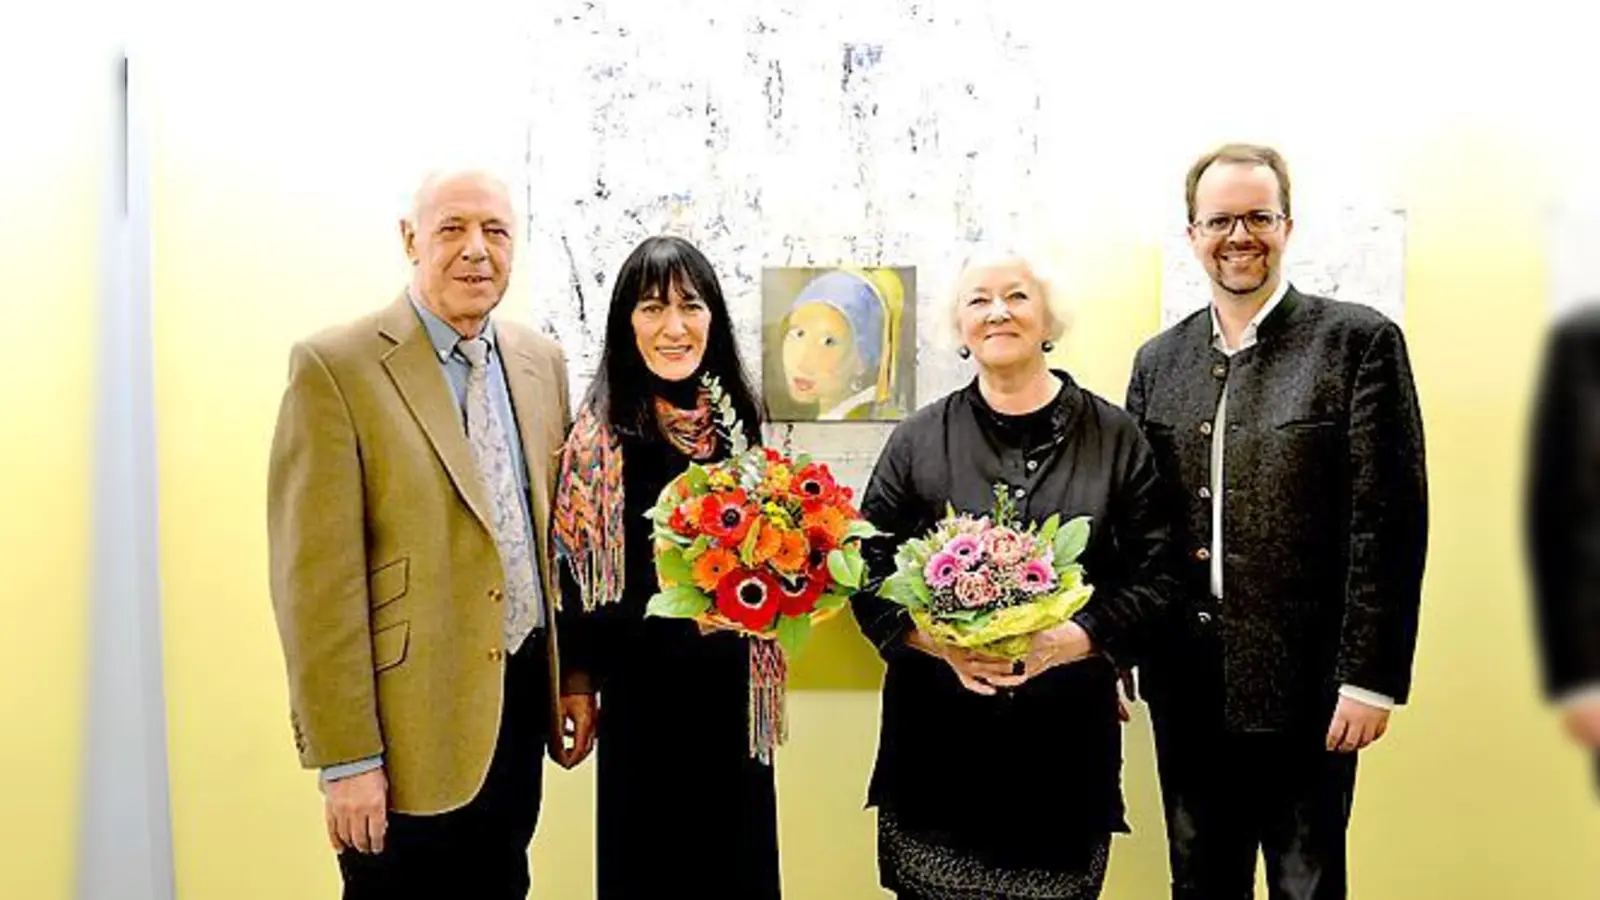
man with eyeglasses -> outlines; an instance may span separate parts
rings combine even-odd
[[[1358,752],[1384,735],[1392,707],[1407,701],[1417,632],[1428,523],[1423,427],[1405,343],[1398,326],[1371,308],[1300,293],[1282,277],[1282,256],[1293,229],[1287,166],[1271,148],[1232,143],[1205,155],[1190,168],[1186,188],[1189,242],[1212,282],[1212,303],[1148,342],[1137,354],[1126,403],[1146,433],[1171,492],[1177,567],[1187,590],[1169,631],[1140,663],[1140,686],[1152,710],[1175,898],[1251,898],[1258,851],[1265,857],[1270,896],[1302,900],[1347,896],[1345,845]]]

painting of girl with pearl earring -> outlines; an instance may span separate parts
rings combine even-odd
[[[764,395],[774,421],[894,421],[913,408],[915,325],[915,268],[873,268],[844,266],[832,268],[771,268],[763,270],[764,352]]]

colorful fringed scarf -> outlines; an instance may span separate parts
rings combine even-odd
[[[625,587],[624,550],[625,524],[622,451],[615,433],[590,404],[582,408],[562,449],[552,520],[553,551],[558,562],[564,558],[579,589],[584,611],[620,601]],[[714,454],[718,443],[708,391],[701,389],[694,409],[684,410],[657,396],[653,408],[662,433],[675,448],[697,461],[704,461]]]
[[[553,513],[552,540],[556,562],[565,559],[578,588],[585,613],[620,600],[625,590],[623,455],[615,434],[590,405],[581,410],[562,449]],[[751,756],[768,766],[787,733],[785,693],[786,661],[776,641],[747,639],[750,663],[748,713]],[[660,431],[675,448],[699,463],[709,460],[717,450],[717,431],[709,391],[702,387],[693,410],[683,410],[658,397],[654,405]]]

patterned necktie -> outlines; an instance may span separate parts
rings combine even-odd
[[[503,424],[492,408],[488,387],[489,343],[482,337],[458,342],[457,346],[472,366],[467,387],[467,432],[472,454],[490,500],[494,536],[505,572],[504,620],[507,653],[515,653],[534,626],[534,610],[538,600],[536,577],[532,556],[532,541],[518,494],[518,478],[514,470],[512,453]]]

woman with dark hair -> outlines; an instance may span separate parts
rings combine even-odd
[[[709,463],[729,456],[701,377],[713,375],[731,400],[751,443],[759,442],[762,413],[743,368],[718,278],[704,255],[681,237],[661,236],[644,240],[623,263],[612,296],[599,369],[562,452],[553,528],[563,590],[565,657],[597,678],[602,707],[598,743],[598,896],[603,900],[666,896],[773,898],[780,897],[774,772],[750,756],[747,718],[750,657],[746,639],[731,633],[702,634],[691,620],[645,618],[646,601],[658,590],[648,512],[666,485],[694,462]]]

